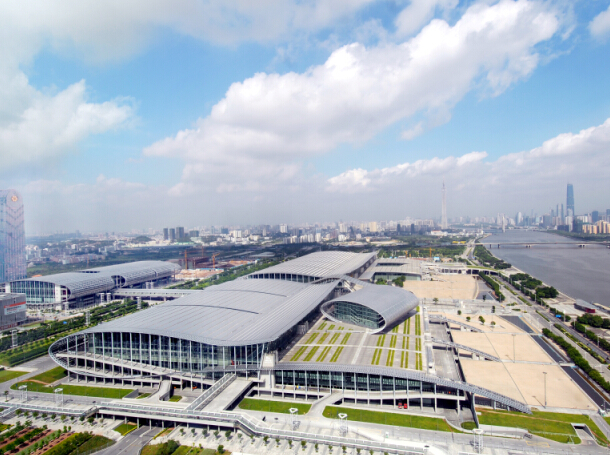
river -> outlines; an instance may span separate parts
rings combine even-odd
[[[577,247],[578,242],[561,236],[542,232],[532,231],[511,230],[504,233],[495,234],[482,240],[483,243],[493,243],[491,253],[495,256],[510,263],[516,267],[554,287],[572,298],[579,298],[590,302],[599,303],[610,308],[610,250],[604,246],[597,246],[582,248]],[[575,245],[533,245],[530,249],[523,246],[505,246],[498,249],[497,244],[507,242],[542,242],[546,243],[561,242],[573,242]]]

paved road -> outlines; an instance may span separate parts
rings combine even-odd
[[[610,410],[610,402],[603,397],[586,381],[572,368],[564,365],[563,369],[596,404],[602,409],[606,409]]]
[[[502,318],[528,333],[531,334],[535,333],[520,317],[516,316],[499,316]]]
[[[140,428],[133,431],[112,446],[102,451],[98,452],[99,455],[137,455],[142,447],[148,443],[162,428],[157,427],[143,426]]]
[[[537,335],[532,335],[532,339],[555,361],[559,363],[567,361],[564,358],[539,336]]]

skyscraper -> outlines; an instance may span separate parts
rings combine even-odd
[[[168,228],[163,228],[163,240],[168,240],[169,238],[169,233]]]
[[[567,186],[567,199],[566,204],[567,216],[575,216],[574,205],[574,198],[573,185],[568,183]]]
[[[16,190],[0,190],[0,283],[19,279],[26,278],[25,238],[24,221],[24,212],[23,203],[20,195]]]
[[[442,229],[446,229],[448,228],[447,223],[446,200],[446,190],[445,185],[443,180],[442,193],[442,208],[441,223],[441,227]]]

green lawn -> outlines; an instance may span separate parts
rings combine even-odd
[[[337,419],[337,413],[344,413],[348,415],[347,420],[375,423],[387,425],[408,427],[439,431],[456,432],[458,431],[448,425],[444,419],[411,415],[407,414],[392,413],[355,409],[343,407],[331,406],[327,406],[323,413],[324,417]]]
[[[183,397],[179,395],[172,395],[174,396],[170,397],[168,401],[171,402],[179,402]]]
[[[13,379],[21,376],[27,374],[27,372],[21,371],[0,370],[0,383],[2,383]]]
[[[295,402],[287,402],[279,401],[263,400],[248,398],[244,398],[239,405],[240,409],[261,411],[290,414],[289,408],[297,408],[300,415],[307,413],[311,407],[311,405],[307,403]]]
[[[54,368],[31,378],[33,380],[44,382],[46,384],[50,384],[65,377],[66,377],[66,370],[59,366]]]
[[[132,392],[132,389],[119,389],[115,388],[93,387],[72,385],[62,384],[61,387],[65,395],[71,395],[95,397],[99,397],[113,399],[120,399]],[[53,387],[49,387],[39,383],[33,382],[19,382],[10,387],[11,389],[16,390],[22,385],[27,385],[28,391],[46,393],[53,393],[54,389]]]
[[[576,433],[570,423],[585,423],[597,437],[600,443],[607,445],[609,442],[595,423],[586,415],[555,413],[534,411],[532,416],[516,412],[480,410],[481,414],[478,419],[481,424],[514,427],[526,429],[531,433],[539,435],[556,441],[565,443],[570,442],[570,437],[554,435],[543,433],[554,433],[573,436],[572,440],[577,443],[580,443],[580,439],[576,437]]]
[[[150,393],[144,393],[140,394],[137,398],[138,399],[143,399],[148,397],[152,394]]]
[[[78,452],[81,453],[92,450],[97,449],[99,450],[100,448],[105,447],[109,444],[110,445],[114,444],[114,441],[108,438],[98,435],[94,435],[94,436],[78,448]]]
[[[123,436],[137,429],[137,425],[134,424],[124,423],[113,429],[118,432]]]

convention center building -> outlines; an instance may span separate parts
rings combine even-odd
[[[59,340],[49,348],[52,359],[68,370],[71,380],[75,382],[164,388],[175,387],[206,388],[227,375],[249,379],[252,387],[247,393],[265,396],[312,400],[336,392],[338,402],[359,403],[424,408],[470,409],[474,404],[473,396],[504,408],[529,412],[529,407],[521,402],[463,381],[434,374],[426,367],[433,351],[413,351],[410,362],[404,362],[406,332],[410,329],[411,347],[421,346],[426,333],[422,309],[415,294],[398,287],[372,284],[358,279],[376,259],[376,253],[353,253],[328,251],[314,253],[290,260],[232,281],[212,286],[118,319],[103,323]],[[398,355],[391,354],[380,362],[375,345],[382,342]],[[368,349],[375,358],[363,361],[363,355]],[[118,272],[119,281],[112,279],[112,286],[122,285],[121,276]],[[105,272],[100,278],[111,276]]]

